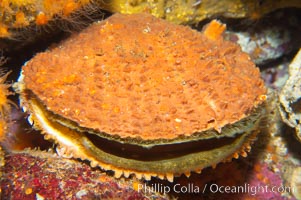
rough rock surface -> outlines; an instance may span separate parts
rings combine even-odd
[[[280,102],[280,111],[282,118],[285,123],[291,127],[295,128],[296,132],[296,135],[299,140],[301,140],[301,50],[299,50],[298,54],[297,54],[292,62],[289,67],[289,78],[279,94]]]

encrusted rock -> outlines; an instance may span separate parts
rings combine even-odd
[[[292,62],[289,67],[289,78],[284,86],[281,91],[279,96],[280,100],[280,112],[283,120],[286,124],[295,129],[297,138],[301,141],[301,50],[299,50],[298,54],[297,54]]]

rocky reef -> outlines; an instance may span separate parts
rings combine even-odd
[[[300,0],[278,1],[242,1],[238,0],[216,1],[188,1],[182,2],[166,1],[113,1],[109,4],[99,6],[100,1],[57,1],[53,4],[49,1],[1,1],[0,10],[1,14],[0,27],[1,71],[0,96],[0,126],[1,130],[0,173],[1,199],[94,199],[220,199],[285,199],[292,200],[301,199],[301,159],[300,126],[300,53],[296,56],[301,41]],[[231,162],[217,164],[203,169],[200,174],[195,172],[177,177],[171,182],[154,177],[149,180],[138,180],[134,176],[115,178],[112,170],[104,171],[98,167],[91,167],[87,160],[79,160],[59,154],[65,149],[58,148],[57,144],[45,140],[40,132],[32,129],[26,120],[28,115],[21,112],[17,105],[19,100],[10,87],[19,75],[21,66],[37,53],[57,47],[57,43],[69,37],[71,33],[83,29],[93,21],[107,18],[113,12],[135,13],[143,11],[177,23],[188,24],[198,31],[202,31],[203,25],[216,18],[227,25],[226,38],[239,44],[260,68],[261,75],[269,92],[265,109],[265,116],[260,125],[261,131],[254,140],[250,152],[242,153],[238,160],[235,155]],[[12,72],[5,76],[8,71]]]
[[[279,95],[280,101],[280,112],[283,120],[286,124],[295,129],[296,133],[296,137],[301,141],[301,110],[300,112],[301,104],[301,51],[300,49],[298,53],[295,57],[291,63],[290,63],[288,71],[289,71],[289,77],[282,89]]]

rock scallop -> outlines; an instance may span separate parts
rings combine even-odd
[[[263,107],[266,97],[266,90],[258,69],[246,54],[234,43],[224,40],[222,36],[225,26],[217,21],[211,21],[201,33],[188,27],[173,24],[145,13],[129,15],[115,14],[105,20],[95,23],[81,32],[72,36],[46,52],[40,53],[24,65],[16,89],[20,94],[21,105],[30,115],[29,119],[36,129],[41,129],[46,139],[53,139],[58,145],[58,152],[66,156],[70,156],[90,161],[92,166],[98,166],[105,170],[113,170],[116,177],[134,174],[139,178],[149,179],[153,177],[166,178],[170,181],[176,176],[194,171],[199,172],[206,167],[235,158],[241,155],[246,156],[246,151],[250,151],[250,145],[257,133],[261,117],[264,111]]]

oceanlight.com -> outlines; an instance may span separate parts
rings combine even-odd
[[[198,194],[210,193],[233,194],[243,194],[247,193],[251,195],[255,195],[259,193],[291,193],[293,190],[293,188],[287,186],[259,185],[256,186],[245,183],[244,185],[234,186],[226,186],[215,184],[205,184],[203,188],[192,183],[186,185],[176,184],[172,186],[165,185],[158,183],[154,183],[156,184],[138,184],[138,192],[142,192],[146,193],[153,192],[158,192],[166,194],[171,192],[178,193],[191,193]]]
[[[205,191],[209,190],[210,193],[214,193],[237,194],[247,193],[253,195],[255,195],[259,193],[291,193],[293,188],[292,188],[288,186],[283,186],[261,185],[253,186],[255,185],[246,184],[238,186],[222,186],[215,184],[210,184],[212,185],[205,184],[204,189],[204,193]]]

